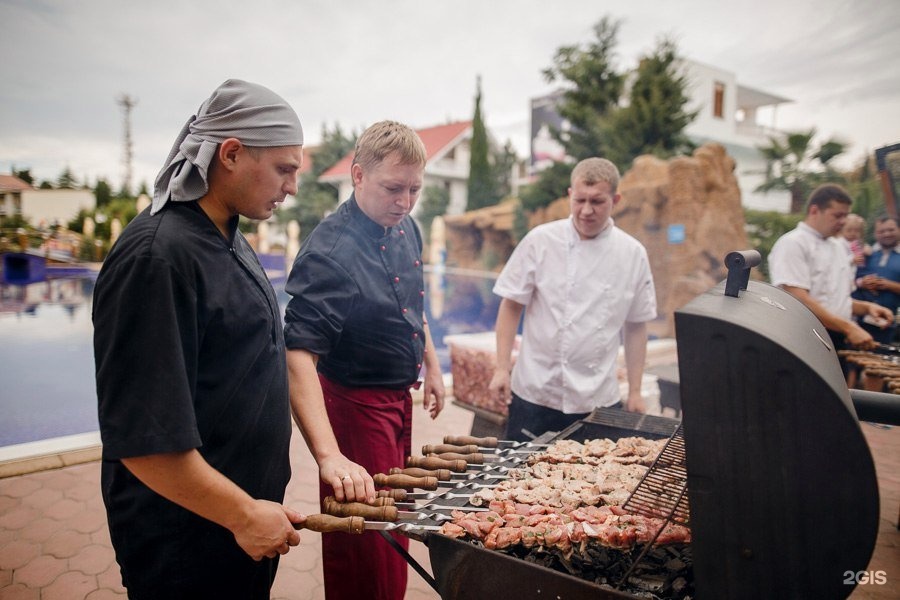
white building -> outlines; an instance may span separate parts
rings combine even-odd
[[[21,216],[34,227],[64,226],[78,215],[81,210],[93,211],[96,207],[96,198],[91,190],[77,189],[36,189],[22,180],[10,175],[0,175],[0,216],[6,217]]]
[[[0,174],[0,217],[10,217],[22,214],[22,194],[27,190],[34,189],[28,183],[12,175]]]
[[[762,210],[774,210],[787,213],[790,209],[790,194],[784,190],[764,193],[754,191],[764,180],[766,162],[757,147],[770,145],[770,137],[783,138],[785,134],[774,127],[777,106],[792,100],[739,84],[735,74],[725,70],[690,60],[683,60],[684,75],[689,81],[688,95],[692,98],[688,109],[698,111],[696,119],[686,127],[685,132],[695,143],[715,142],[723,145],[736,163],[735,173],[741,192],[743,205],[747,208]],[[760,123],[760,108],[771,117],[767,124]]]
[[[96,199],[94,194],[91,190],[81,189],[32,189],[23,191],[21,201],[21,214],[32,226],[39,227],[58,225],[66,226],[68,222],[74,219],[81,210],[92,211],[96,208]]]

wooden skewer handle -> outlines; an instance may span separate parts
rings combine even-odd
[[[445,452],[438,454],[430,454],[429,457],[436,457],[445,460],[459,460],[464,461],[469,464],[475,464],[479,465],[484,464],[484,455],[479,453],[462,454],[453,452]]]
[[[385,498],[401,502],[407,499],[407,490],[400,488],[395,489],[385,490],[378,490],[376,493],[376,500],[381,498]]]
[[[481,438],[469,436],[445,436],[443,441],[445,444],[464,445],[468,445],[470,444],[482,447],[491,448],[496,448],[498,445],[498,438],[494,437],[483,437]]]
[[[397,521],[398,511],[397,506],[371,506],[364,503],[354,502],[337,502],[334,497],[329,496],[324,499],[323,503],[324,513],[338,517],[346,517],[357,516],[368,520],[385,521]]]
[[[418,477],[436,477],[440,481],[449,481],[451,478],[451,471],[448,469],[443,469],[431,470],[413,467],[402,469],[394,467],[389,470],[389,474],[403,474]]]
[[[407,475],[387,475],[379,473],[373,476],[374,483],[379,486],[408,489],[417,488],[427,490],[436,490],[438,485],[438,480],[434,477],[415,477]]]
[[[473,444],[467,445],[441,444],[437,445],[426,445],[422,447],[422,455],[437,454],[448,452],[454,452],[464,454],[477,453],[479,447]]]
[[[341,518],[332,515],[322,514],[314,514],[308,516],[303,524],[294,524],[295,529],[307,529],[311,531],[322,532],[342,532],[356,534],[360,534],[364,532],[365,528],[365,522],[363,518],[358,516],[354,516]]]
[[[384,490],[383,493],[376,493],[376,496],[374,500],[370,502],[363,501],[362,503],[371,506],[379,507],[384,506],[394,506],[396,501],[394,497],[389,494],[388,490]],[[333,496],[327,496],[326,500],[330,498],[336,501]],[[405,490],[401,490],[405,493]]]
[[[454,472],[465,472],[467,468],[467,463],[463,460],[447,460],[436,457],[407,457],[407,467],[416,467],[428,469],[448,469]]]

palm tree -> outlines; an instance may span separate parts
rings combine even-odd
[[[791,213],[801,213],[810,192],[818,185],[825,182],[844,182],[845,178],[830,164],[831,160],[845,151],[845,143],[834,138],[827,140],[815,148],[812,142],[817,130],[813,128],[805,132],[792,132],[787,134],[783,141],[773,137],[769,137],[770,145],[758,147],[766,161],[765,180],[755,191],[767,192],[773,190],[785,190],[791,193]]]

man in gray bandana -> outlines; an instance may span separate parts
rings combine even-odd
[[[267,219],[288,194],[295,195],[302,158],[303,131],[296,113],[282,98],[260,85],[230,79],[218,87],[183,128],[156,182],[153,204],[128,225],[104,264],[96,283],[93,308],[95,361],[100,427],[103,444],[102,487],[111,537],[130,598],[268,598],[279,557],[301,540],[294,526],[306,518],[281,504],[290,474],[288,454],[291,426],[281,313],[275,294],[252,249],[238,230],[238,218]]]

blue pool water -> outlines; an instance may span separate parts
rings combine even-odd
[[[91,307],[94,282],[92,277],[65,277],[23,285],[0,284],[0,447],[63,436],[97,431],[96,398],[92,341]],[[426,273],[427,315],[444,373],[449,373],[449,355],[443,341],[444,336],[493,330],[499,299],[490,292],[494,281],[494,274],[473,272],[430,272]],[[283,312],[289,298],[277,278],[274,283]]]

